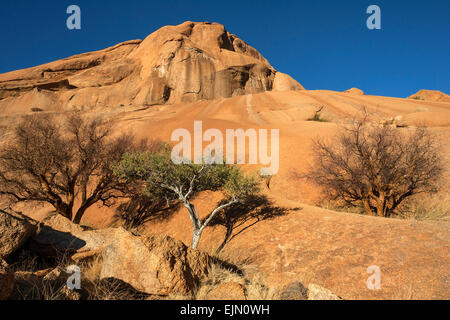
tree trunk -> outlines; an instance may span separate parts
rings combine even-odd
[[[70,221],[72,217],[72,208],[64,203],[63,203],[59,201],[54,203],[53,204],[53,205],[56,210],[56,212],[69,219]]]
[[[380,192],[379,198],[377,200],[377,216],[384,217],[385,215],[385,204],[386,206],[385,196],[384,192]]]
[[[193,232],[191,248],[193,249],[197,249],[203,229],[201,228],[194,228]]]
[[[373,214],[373,213],[370,206],[369,201],[368,199],[363,199],[363,203],[364,207],[365,210],[367,215],[372,216]]]

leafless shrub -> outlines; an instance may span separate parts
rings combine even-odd
[[[441,159],[440,147],[436,138],[426,128],[406,129],[400,129],[389,126],[376,126],[370,125],[366,117],[362,120],[356,121],[349,127],[344,127],[335,139],[331,141],[314,140],[313,149],[315,156],[315,163],[308,174],[301,176],[307,178],[322,187],[331,200],[339,200],[351,206],[360,205],[367,214],[388,217],[396,214],[396,209],[408,198],[416,194],[436,191],[439,185],[439,179],[443,170]]]
[[[33,200],[51,203],[58,213],[78,223],[87,209],[94,204],[100,202],[106,205],[111,205],[115,199],[125,196],[128,190],[128,185],[117,180],[113,174],[111,166],[120,160],[124,154],[132,148],[133,142],[133,136],[125,134],[113,138],[111,134],[111,126],[107,123],[98,119],[89,120],[81,117],[78,113],[71,113],[65,120],[64,125],[59,125],[56,119],[51,115],[37,114],[26,117],[16,128],[11,139],[2,145],[0,149],[0,194],[8,196],[13,202],[19,202]],[[78,208],[74,208],[74,204],[77,197],[82,201]]]

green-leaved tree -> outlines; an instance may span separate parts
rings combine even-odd
[[[127,153],[113,170],[120,180],[137,181],[145,181],[145,193],[149,196],[156,199],[164,199],[170,202],[179,202],[186,208],[193,226],[192,242],[191,247],[195,249],[198,245],[203,231],[210,223],[216,214],[233,204],[245,202],[249,197],[259,193],[260,182],[258,176],[245,175],[237,166],[224,164],[210,164],[206,162],[199,164],[176,164],[172,162],[169,149],[165,148],[161,153],[141,152]],[[191,200],[201,191],[221,191],[224,199],[202,220]]]

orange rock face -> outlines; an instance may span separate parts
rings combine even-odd
[[[220,284],[208,293],[206,300],[246,300],[245,290],[244,286],[238,283],[234,282],[228,282]]]
[[[445,94],[440,91],[428,90],[424,90],[424,89],[419,91],[408,98],[419,100],[431,101],[444,102],[450,102],[450,95]]]
[[[364,95],[364,92],[361,90],[357,88],[352,88],[345,91],[345,93],[347,93],[357,95]]]
[[[98,107],[141,105],[147,106],[223,98],[266,91],[302,90],[302,86],[289,76],[276,71],[259,52],[234,35],[227,32],[223,26],[218,24],[186,22],[177,26],[166,26],[148,36],[145,40],[128,41],[107,49],[75,56],[32,68],[15,71],[0,75],[0,112],[7,113],[28,112],[32,108],[69,110],[73,109],[88,110]],[[17,103],[23,106],[17,110]]]

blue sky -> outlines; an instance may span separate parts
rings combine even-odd
[[[351,87],[359,87],[368,94],[401,97],[406,97],[421,89],[440,90],[450,95],[450,0],[409,1],[399,0],[314,0],[283,0],[233,1],[174,0],[146,1],[130,0],[126,1],[76,0],[33,1],[1,0],[0,25],[2,47],[0,51],[0,73],[32,66],[88,51],[98,50],[126,40],[141,39],[164,25],[178,24],[188,20],[218,22],[262,53],[277,70],[290,74],[308,89],[346,90]],[[80,6],[82,14],[82,29],[77,32],[66,29],[66,8],[72,4]],[[366,26],[366,8],[373,3],[381,8],[381,30],[368,30]]]

